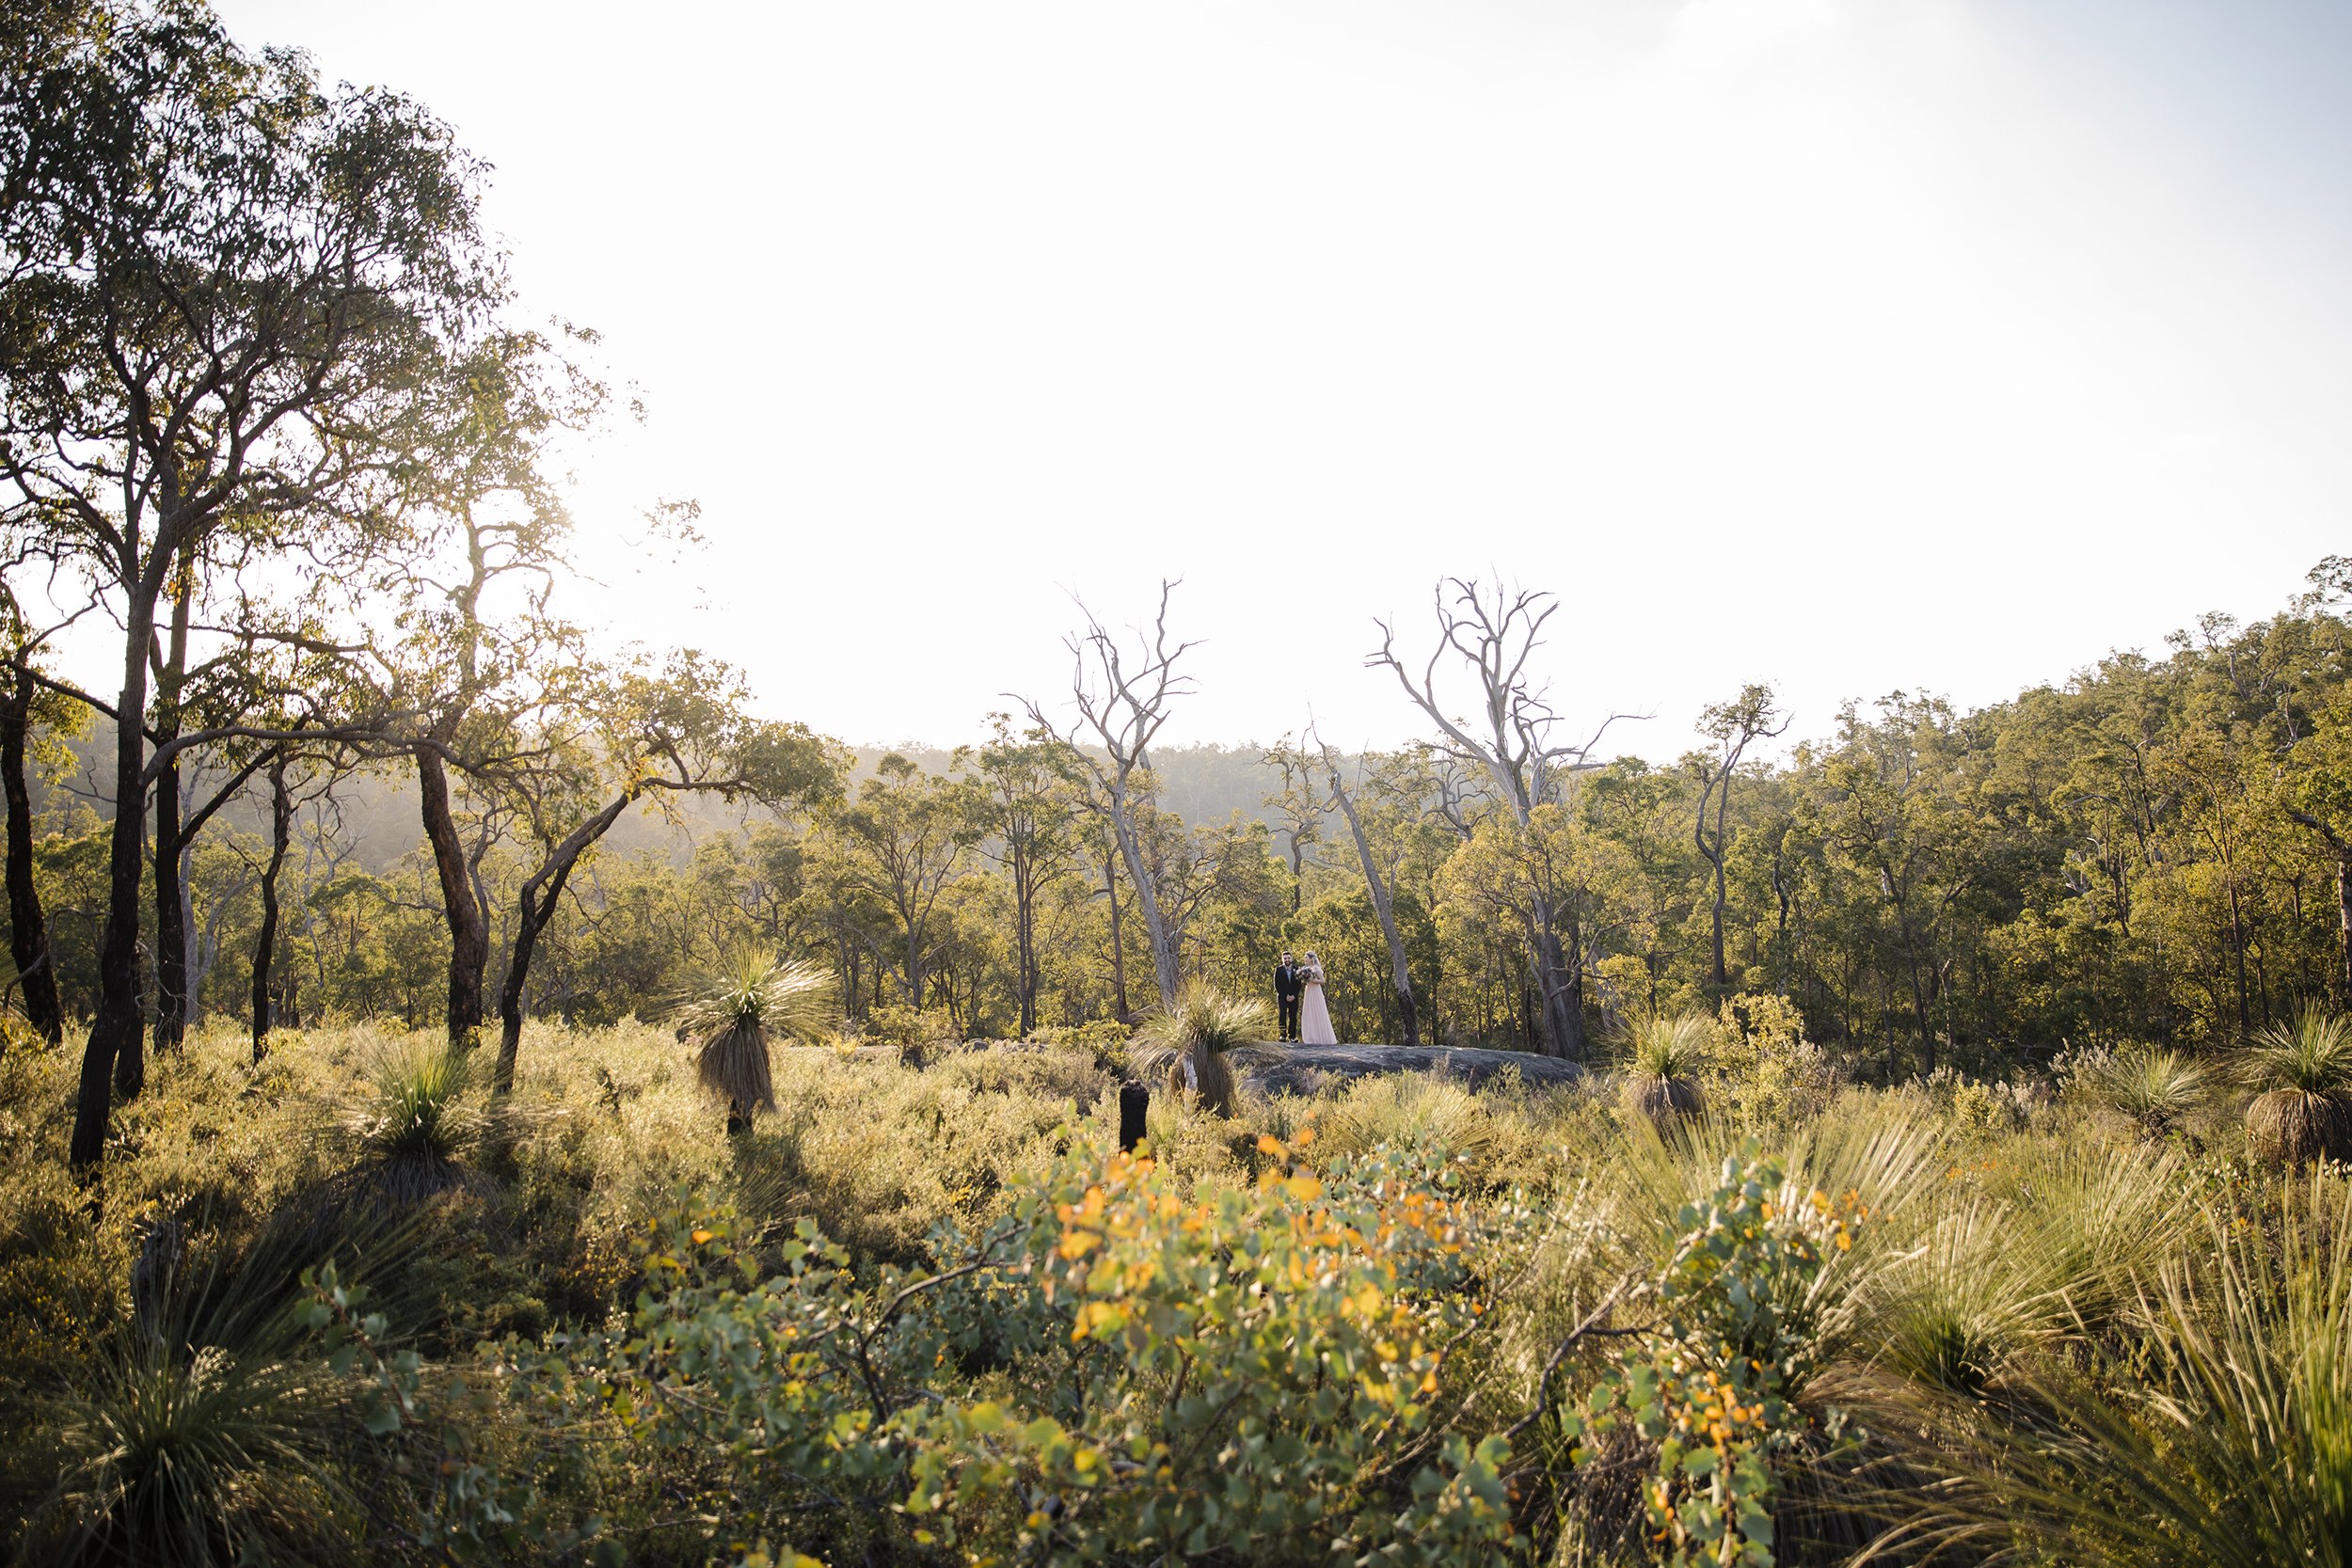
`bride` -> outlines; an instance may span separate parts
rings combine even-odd
[[[1300,1012],[1300,1043],[1308,1045],[1334,1045],[1338,1043],[1326,1002],[1324,986],[1325,973],[1316,953],[1308,952],[1302,966],[1304,976],[1304,991]]]

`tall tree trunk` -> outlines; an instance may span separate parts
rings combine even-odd
[[[5,789],[7,816],[6,875],[12,956],[28,1021],[53,1046],[63,1041],[63,1017],[44,914],[33,872],[33,822],[26,771],[31,709],[35,689],[28,673],[19,668],[9,696],[0,704],[0,787]]]
[[[1581,973],[1571,966],[1559,936],[1557,913],[1549,898],[1538,895],[1533,900],[1528,934],[1540,1006],[1546,1053],[1565,1059],[1581,1061],[1585,1055]]]
[[[276,939],[279,920],[278,878],[288,853],[293,808],[285,776],[286,761],[282,747],[273,757],[269,769],[272,819],[272,852],[261,883],[262,912],[254,952],[251,994],[251,1020],[253,1060],[258,1064],[265,1055],[267,1036],[276,1017],[271,988]]]
[[[2352,1004],[2352,850],[2338,848],[2334,870],[2334,885],[2339,917],[2340,968],[2338,978],[2343,987],[2342,996],[2347,1004]]]
[[[183,1042],[187,1013],[187,929],[182,879],[180,776],[177,752],[166,761],[154,785],[152,874],[156,921],[155,966],[157,988],[153,1048],[158,1055],[178,1051]],[[164,738],[171,738],[177,728],[168,724],[158,731]]]
[[[488,918],[473,885],[453,815],[449,776],[440,752],[430,744],[416,748],[422,821],[439,880],[451,945],[445,1022],[451,1046],[464,1050],[477,1041],[484,1018],[483,997],[489,945]]]
[[[180,753],[174,752],[164,763],[154,785],[153,878],[156,919],[155,962],[157,988],[154,1048],[158,1054],[179,1051],[190,1011],[188,981],[188,910],[183,881],[184,835],[182,821]],[[169,627],[156,686],[158,740],[167,742],[180,736],[194,586],[194,563],[183,555],[176,564]]]
[[[86,1044],[69,1159],[76,1171],[89,1172],[101,1162],[116,1088],[128,1100],[143,1088],[145,1035],[138,944],[145,845],[143,721],[148,695],[148,655],[160,583],[152,593],[128,572],[133,584],[126,606],[123,678],[117,711],[115,808],[109,844],[106,912],[98,951],[99,1003]]]
[[[1182,970],[1177,933],[1171,929],[1158,902],[1155,879],[1143,861],[1141,845],[1124,791],[1114,791],[1112,799],[1112,826],[1122,857],[1125,861],[1152,960],[1156,984],[1162,1006],[1172,1009],[1182,988]]]
[[[1025,1040],[1036,1029],[1036,1003],[1039,982],[1035,940],[1035,911],[1036,889],[1032,881],[1033,872],[1025,856],[1015,859],[1013,876],[1016,903],[1016,980],[1020,1037]]]
[[[1408,1047],[1420,1045],[1418,1013],[1406,949],[1394,920],[1391,892],[1381,878],[1366,832],[1336,769],[1328,774],[1332,794],[1350,830],[1367,880],[1370,896],[1388,948],[1391,962],[1391,983],[1397,1001],[1403,1043]]]
[[[1122,1023],[1131,1017],[1124,962],[1122,925],[1120,910],[1116,878],[1116,857],[1104,856],[1105,883],[1109,912],[1115,1008]]]

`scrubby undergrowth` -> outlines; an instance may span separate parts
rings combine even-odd
[[[2166,1479],[2187,1432],[2223,1457],[2277,1451],[2311,1497],[2348,1496],[2335,1439],[2346,1184],[2333,1166],[2290,1175],[2250,1164],[2237,1103],[2187,1096],[2153,1117],[2103,1069],[2048,1086],[1942,1078],[1892,1091],[1841,1088],[1800,1042],[1729,1031],[1703,1063],[1705,1113],[1655,1119],[1603,1079],[1571,1090],[1375,1077],[1318,1099],[1240,1097],[1231,1118],[1156,1094],[1144,1160],[1114,1150],[1117,1050],[1100,1043],[944,1051],[918,1068],[882,1053],[778,1047],[773,1109],[735,1138],[672,1031],[631,1022],[601,1031],[533,1026],[509,1101],[421,1040],[362,1026],[280,1036],[257,1069],[237,1034],[200,1032],[120,1117],[96,1213],[62,1172],[70,1052],[0,1059],[0,1390],[7,1513],[24,1560],[732,1562],[799,1551],[827,1561],[1640,1562],[1899,1561],[2164,1561],[2168,1544],[2245,1537],[2329,1563],[2334,1514],[2281,1511],[2282,1492]],[[2090,1474],[2116,1498],[2161,1497],[2130,1516],[2069,1501]]]

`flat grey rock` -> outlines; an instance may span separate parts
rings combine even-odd
[[[1367,1075],[1424,1071],[1458,1079],[1473,1088],[1507,1069],[1516,1069],[1524,1083],[1540,1087],[1572,1084],[1587,1075],[1581,1064],[1530,1053],[1465,1048],[1366,1045],[1293,1046],[1276,1062],[1248,1069],[1245,1082],[1266,1092],[1311,1094]]]

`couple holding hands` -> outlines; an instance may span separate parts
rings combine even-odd
[[[1283,952],[1274,975],[1280,1036],[1285,1042],[1324,1045],[1338,1044],[1325,999],[1323,968],[1317,955],[1310,950],[1301,963],[1295,963],[1292,953]]]

